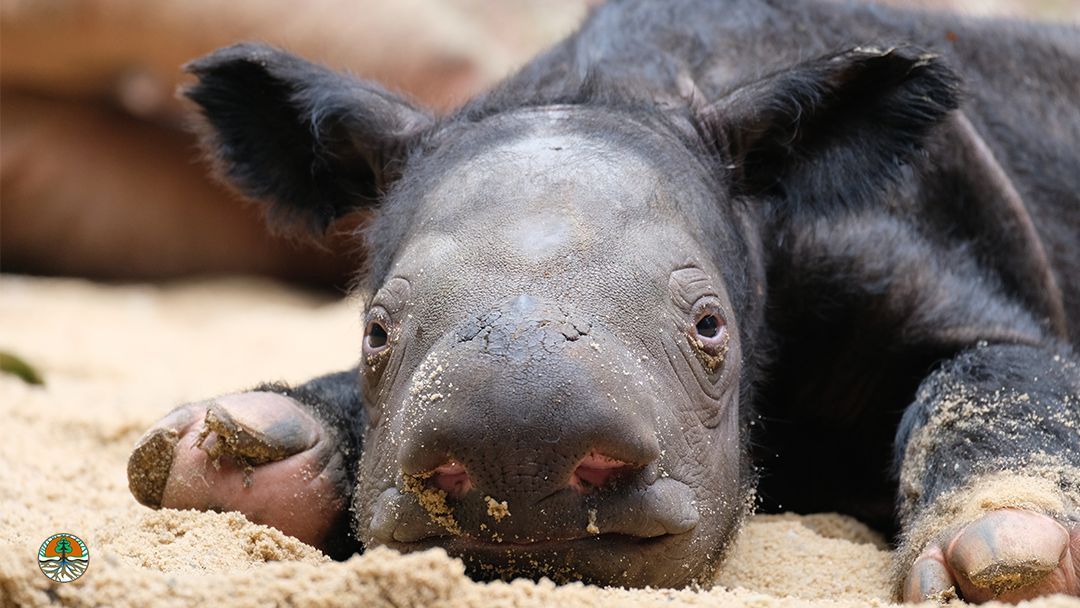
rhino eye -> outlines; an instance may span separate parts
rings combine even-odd
[[[722,320],[714,313],[710,313],[701,317],[695,325],[695,329],[698,337],[706,339],[713,339],[719,336],[721,327],[723,324]]]
[[[372,320],[368,325],[366,332],[365,346],[372,351],[377,351],[387,346],[388,342],[388,333],[382,323],[376,320]]]

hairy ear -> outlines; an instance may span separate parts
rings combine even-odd
[[[700,112],[700,119],[732,164],[737,194],[774,196],[791,210],[809,206],[818,210],[839,207],[852,208],[878,199],[882,190],[898,177],[902,166],[914,160],[933,128],[958,106],[959,78],[936,57],[911,48],[879,49],[859,48],[813,60],[743,86]]]
[[[432,116],[375,84],[344,75],[264,44],[246,43],[221,49],[185,66],[199,79],[181,92],[198,105],[205,120],[200,130],[203,142],[225,180],[248,196],[268,203],[271,219],[321,232],[337,217],[374,202],[393,179],[408,144],[433,122]]]

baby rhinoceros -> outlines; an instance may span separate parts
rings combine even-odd
[[[1050,593],[1080,593],[1080,226],[1080,29],[971,19],[815,0],[629,0],[606,3],[576,33],[452,115],[438,117],[379,87],[256,43],[227,47],[189,65],[197,80],[185,93],[202,110],[204,141],[224,179],[267,206],[274,221],[320,231],[345,214],[368,209],[364,339],[360,367],[293,387],[275,384],[180,407],[161,420],[136,446],[128,467],[132,492],[151,507],[235,510],[339,556],[379,544],[403,551],[443,547],[479,579],[525,576],[629,586],[708,584],[750,509],[841,510],[897,535],[896,592],[902,598],[1020,599]]]

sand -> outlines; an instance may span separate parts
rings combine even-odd
[[[890,554],[881,539],[860,523],[834,514],[757,516],[747,524],[727,566],[711,590],[626,590],[522,581],[478,585],[465,577],[461,563],[436,550],[408,556],[381,549],[335,563],[314,549],[271,528],[252,524],[239,514],[146,509],[129,496],[124,468],[131,446],[147,426],[174,405],[270,380],[297,382],[326,371],[348,368],[359,354],[360,323],[357,303],[314,296],[251,280],[223,280],[168,286],[107,286],[75,280],[53,280],[0,276],[0,350],[14,352],[40,369],[46,386],[33,387],[10,375],[0,375],[0,605],[145,606],[450,606],[686,606],[888,606]],[[53,583],[38,570],[35,557],[40,542],[56,532],[71,532],[86,541],[91,557],[88,572],[74,583]],[[1080,600],[1056,597],[1030,603],[1034,607],[1080,606]]]

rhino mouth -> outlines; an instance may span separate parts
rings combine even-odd
[[[419,491],[393,487],[384,490],[376,501],[369,535],[379,544],[400,548],[423,545],[451,547],[472,550],[498,551],[553,548],[567,544],[608,543],[637,543],[689,533],[698,525],[700,518],[692,488],[685,483],[669,478],[662,478],[649,485],[610,495],[603,494],[584,496],[568,488],[528,505],[497,501],[476,491],[455,499],[437,491]]]
[[[450,556],[464,558],[472,556],[490,560],[527,555],[541,560],[545,555],[565,555],[568,551],[584,554],[594,551],[617,553],[624,551],[645,549],[684,537],[688,534],[665,534],[647,537],[617,533],[602,533],[598,535],[586,535],[573,538],[551,539],[528,541],[511,541],[495,542],[489,539],[472,537],[468,535],[454,536],[447,535],[431,536],[418,541],[410,542],[391,541],[383,545],[401,552],[415,552],[437,547],[444,549]]]
[[[614,544],[622,544],[645,545],[660,542],[671,536],[679,536],[679,534],[663,534],[655,536],[641,536],[619,533],[602,533],[595,535],[590,534],[569,538],[520,541],[510,541],[496,542],[483,538],[476,538],[466,535],[452,539],[449,543],[441,543],[443,547],[486,551],[497,550],[550,550],[559,549],[573,544],[590,543],[607,545]]]
[[[645,537],[616,533],[603,533],[570,539],[537,541],[528,543],[510,542],[497,543],[468,536],[438,536],[411,543],[389,543],[387,547],[403,552],[412,552],[441,547],[450,556],[461,560],[469,577],[478,581],[548,578],[557,583],[581,582],[589,584],[640,586],[645,567],[652,561],[641,557],[647,555],[663,555],[672,553],[671,549],[687,545],[693,535],[689,533]]]

